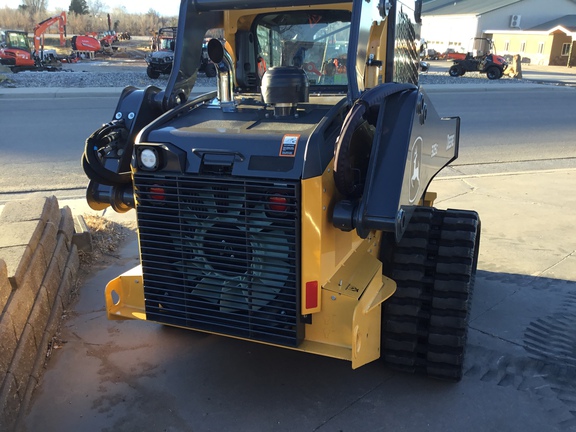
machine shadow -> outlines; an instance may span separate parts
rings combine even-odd
[[[163,371],[181,370],[178,381],[171,381],[181,394],[186,394],[203,407],[187,405],[190,410],[211,410],[214,403],[231,411],[233,418],[242,418],[250,425],[280,423],[289,428],[297,426],[303,430],[313,429],[334,416],[346,416],[343,412],[354,412],[358,406],[376,406],[400,399],[412,400],[414,410],[418,401],[457,398],[461,392],[475,391],[482,386],[485,393],[497,392],[504,388],[521,392],[527,396],[558,398],[568,401],[576,396],[576,335],[571,329],[576,328],[576,281],[562,280],[515,274],[478,271],[472,310],[464,377],[460,383],[452,383],[395,371],[377,361],[353,371],[347,362],[279,348],[169,327],[158,328],[164,338],[171,339],[181,347],[180,354],[162,367]],[[550,393],[543,397],[542,388],[547,388]]]

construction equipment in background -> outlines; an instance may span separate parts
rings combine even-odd
[[[93,60],[95,53],[100,52],[103,50],[100,42],[96,38],[89,35],[77,35],[71,38],[71,44],[74,55],[79,56],[87,56]]]
[[[154,79],[158,78],[163,74],[171,74],[172,66],[174,55],[174,49],[176,37],[177,27],[163,27],[153,34],[151,47],[152,51],[145,58],[148,65],[146,71],[149,78]],[[207,77],[211,78],[215,77],[217,72],[216,65],[210,61],[207,51],[207,45],[210,38],[205,38],[202,44],[202,49],[201,60],[198,72],[204,73]]]
[[[139,319],[347,360],[356,368],[379,358],[398,369],[451,380],[462,378],[470,308],[479,252],[480,220],[476,211],[434,209],[435,194],[428,190],[434,176],[457,157],[459,145],[459,117],[440,117],[418,82],[419,56],[415,41],[419,38],[421,0],[294,0],[286,7],[286,0],[182,0],[172,70],[165,89],[127,87],[121,95],[112,120],[88,137],[82,162],[90,181],[86,194],[89,205],[97,211],[110,207],[119,212],[136,209],[141,265],[108,283],[104,295],[109,320]],[[206,44],[208,55],[217,68],[217,90],[189,99],[200,65],[202,42],[208,30],[221,28],[225,44],[215,38]]]
[[[51,55],[44,56],[36,55],[35,51],[31,48],[27,32],[19,30],[0,30],[0,60],[0,64],[8,66],[14,73],[27,70],[34,71],[56,71],[61,70],[61,63]]]
[[[107,32],[86,32],[81,38],[89,37],[97,40],[99,44],[97,50],[95,43],[92,50],[97,52],[101,52],[105,54],[111,55],[118,47],[112,45],[118,43],[118,39],[115,33]],[[89,39],[80,39],[83,44],[93,45],[88,43]],[[80,44],[80,41],[77,43]]]
[[[66,12],[62,11],[59,15],[52,16],[35,25],[33,32],[34,47],[35,55],[44,60],[50,56],[52,57],[52,60],[56,59],[56,54],[54,50],[50,50],[50,52],[44,53],[44,36],[47,30],[54,24],[58,23],[58,27],[61,47],[66,47],[66,31],[67,19]]]
[[[58,55],[55,50],[44,50],[44,36],[49,27],[58,22],[60,41],[60,46],[66,47],[66,13],[61,11],[61,14],[53,16],[35,25],[33,32],[33,49],[30,45],[27,32],[19,30],[0,30],[0,63],[9,66],[12,72],[18,72],[26,70],[37,71],[54,71],[61,70],[61,66]]]
[[[110,14],[107,14],[107,18],[108,30],[97,32],[89,32],[85,33],[85,35],[94,37],[99,41],[102,48],[103,53],[110,54],[113,50],[117,50],[117,47],[113,46],[113,44],[118,44],[119,40],[118,36],[115,30],[112,29],[111,19]]]

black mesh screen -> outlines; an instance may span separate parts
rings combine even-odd
[[[404,83],[418,84],[418,71],[419,57],[415,42],[416,36],[414,26],[407,14],[400,9],[396,16],[396,33],[394,53],[394,81]]]
[[[296,347],[302,332],[299,316],[299,248],[297,234],[299,230],[299,184],[295,182],[261,181],[234,178],[185,176],[155,176],[138,173],[135,177],[141,256],[143,271],[146,312],[148,320]]]

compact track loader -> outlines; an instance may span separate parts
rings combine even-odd
[[[419,39],[421,1],[253,0],[182,0],[172,69],[166,88],[125,88],[111,121],[88,137],[82,163],[90,179],[86,198],[94,210],[110,207],[119,212],[136,209],[141,265],[109,282],[105,291],[108,319],[139,319],[348,360],[354,369],[379,358],[392,367],[457,381],[462,375],[469,312],[478,256],[480,221],[475,211],[433,209],[434,193],[427,191],[433,177],[458,156],[459,118],[440,118],[418,81],[419,59],[415,41]],[[216,90],[191,99],[205,33],[212,29],[222,29],[224,43],[215,39],[208,42],[208,54],[218,70]]]

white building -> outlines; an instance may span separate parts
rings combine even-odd
[[[421,37],[426,40],[428,47],[443,52],[449,48],[465,52],[487,51],[488,47],[486,43],[475,38],[491,37],[495,33],[508,32],[521,33],[533,28],[539,28],[542,24],[553,21],[561,17],[576,14],[576,0],[428,0],[424,0],[422,15],[422,26]],[[497,52],[501,55],[504,47],[496,46]]]

